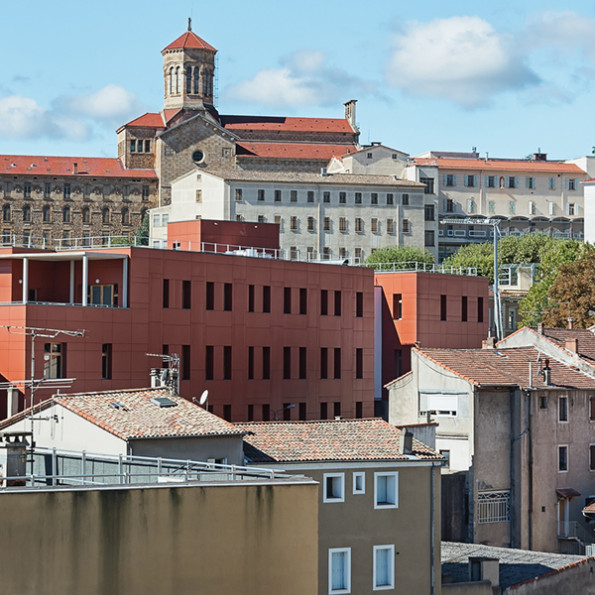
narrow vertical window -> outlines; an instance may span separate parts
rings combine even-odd
[[[214,310],[214,282],[206,282],[206,289],[205,302],[206,310]]]
[[[334,402],[333,405],[333,415],[335,419],[337,419],[341,417],[341,403],[339,402]]]
[[[334,293],[334,315],[337,316],[341,316],[341,303],[342,299],[341,292],[340,290],[336,290]]]
[[[325,380],[328,376],[328,347],[320,347],[320,379]]]
[[[341,348],[335,348],[334,351],[334,378],[336,379],[340,379],[341,377]]]
[[[169,308],[169,279],[163,279],[162,296],[162,302],[163,308]]]
[[[299,309],[300,315],[306,315],[307,313],[307,289],[305,288],[300,288],[299,295]]]
[[[254,379],[254,347],[249,345],[248,350],[248,379],[250,380]]]
[[[291,288],[285,286],[284,291],[284,310],[283,310],[285,314],[290,314],[291,312]]]
[[[181,376],[182,380],[189,380],[191,376],[191,345],[182,345],[181,372]]]
[[[568,397],[559,397],[558,406],[558,420],[561,422],[568,422]]]
[[[112,377],[112,343],[107,343],[102,345],[102,380],[110,380]]]
[[[447,319],[447,296],[443,294],[443,295],[440,296],[440,320],[442,321],[446,321]]]
[[[263,404],[262,407],[262,420],[265,421],[269,421],[270,419],[270,405],[268,404]]]
[[[247,418],[249,422],[254,421],[254,406],[253,404],[249,404],[247,410]]]
[[[363,377],[363,349],[361,348],[356,348],[356,379],[362,379]]]
[[[205,349],[205,380],[213,380],[214,376],[214,346],[208,344]]]
[[[253,285],[249,285],[248,288],[248,312],[254,312],[255,304],[255,286]]]
[[[224,346],[223,351],[223,380],[232,380],[232,346]]]
[[[356,317],[363,317],[363,292],[356,292]]]
[[[468,319],[468,309],[467,311],[468,304],[468,300],[467,296],[462,296],[461,301],[461,321],[465,323]]]
[[[402,293],[393,294],[393,319],[397,320],[401,320],[402,316]]]
[[[291,379],[291,347],[283,347],[283,379]]]
[[[477,321],[479,322],[483,322],[484,318],[484,304],[483,297],[478,297],[477,300]]]
[[[356,405],[355,417],[359,419],[363,418],[363,403],[362,401],[358,401],[357,400]]]
[[[191,309],[191,280],[182,280],[182,309]]]
[[[262,379],[266,380],[270,379],[270,347],[266,346],[262,348]]]
[[[227,311],[231,311],[232,309],[232,284],[230,283],[225,283],[224,286],[224,310]]]
[[[320,314],[323,315],[327,315],[328,313],[328,291],[326,290],[321,290],[320,310]]]
[[[321,402],[320,405],[320,420],[324,420],[328,419],[328,404],[325,402]]]
[[[224,404],[223,407],[223,417],[226,421],[231,422],[232,418],[232,413],[231,404]]]
[[[299,379],[307,379],[307,347],[299,347]]]
[[[263,286],[263,305],[262,309],[263,313],[270,313],[271,311],[271,287],[269,286]]]
[[[300,402],[299,405],[299,410],[298,414],[299,420],[303,420],[302,421],[307,419],[307,406],[306,402]]]

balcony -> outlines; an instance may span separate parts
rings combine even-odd
[[[557,535],[559,542],[560,553],[573,554],[584,554],[587,547],[594,543],[593,533],[584,527],[581,523],[574,521],[559,521],[557,527]]]

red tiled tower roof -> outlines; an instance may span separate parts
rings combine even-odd
[[[218,51],[215,48],[191,31],[188,31],[164,48],[164,51],[175,49],[205,49],[214,52]]]

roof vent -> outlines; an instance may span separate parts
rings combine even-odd
[[[173,407],[177,406],[177,403],[173,400],[167,397],[155,397],[151,399],[151,403],[161,408]]]
[[[126,411],[127,410],[126,406],[122,403],[118,401],[112,401],[114,402],[110,402],[110,406],[118,410],[122,410]]]

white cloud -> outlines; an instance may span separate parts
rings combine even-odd
[[[524,63],[522,58],[515,49],[512,38],[495,31],[491,25],[479,17],[454,17],[445,19],[438,19],[427,23],[409,22],[395,40],[395,47],[388,64],[386,75],[389,83],[413,94],[441,97],[468,108],[476,108],[488,104],[494,95],[509,90],[519,89],[539,83],[539,78]]]
[[[318,105],[332,105],[349,99],[356,89],[359,97],[370,92],[374,88],[372,84],[353,77],[343,70],[328,66],[325,54],[318,51],[303,50],[282,60],[280,66],[259,71],[253,78],[228,87],[224,93],[227,100],[252,103],[274,108],[288,108]]]

